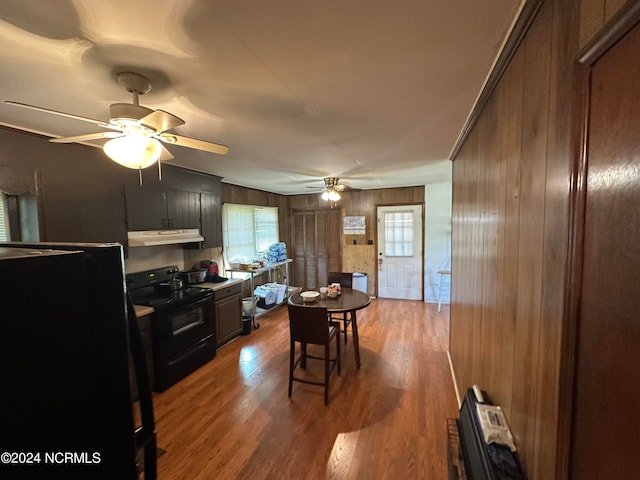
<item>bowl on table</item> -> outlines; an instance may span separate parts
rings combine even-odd
[[[311,291],[305,291],[300,294],[303,299],[304,303],[312,303],[316,301],[319,296],[319,292]]]

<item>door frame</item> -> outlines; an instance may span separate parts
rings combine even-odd
[[[374,235],[376,248],[374,252],[374,262],[377,263],[380,244],[378,236],[378,226],[377,222],[378,216],[378,211],[380,207],[420,206],[421,206],[421,220],[422,228],[420,233],[421,235],[421,258],[420,267],[421,301],[424,301],[424,295],[425,249],[425,221],[426,207],[425,202],[419,202],[409,203],[403,202],[401,203],[377,203],[374,205],[376,226]],[[376,283],[376,297],[379,297],[379,288],[380,284],[379,279],[378,268],[375,269]]]
[[[576,341],[578,332],[583,276],[585,221],[587,190],[589,107],[591,84],[591,71],[595,63],[603,56],[628,33],[640,23],[640,2],[627,2],[605,27],[601,29],[579,53],[575,62],[572,137],[572,157],[570,179],[568,253],[565,293],[564,319],[560,355],[558,422],[556,469],[556,479],[569,478],[571,461],[572,427],[574,420],[574,401],[577,366],[576,358],[578,346]]]

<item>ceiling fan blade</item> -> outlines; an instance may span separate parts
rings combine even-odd
[[[69,137],[51,138],[49,141],[53,143],[69,143],[80,142],[104,138],[115,138],[125,135],[121,132],[99,132],[97,133],[87,134]]]
[[[16,106],[24,108],[33,110],[65,117],[83,121],[96,124],[102,127],[109,128],[113,128],[113,126],[103,121],[98,120],[73,114],[58,111],[46,108],[8,100],[5,100],[5,103]]]
[[[171,134],[163,133],[155,137],[167,143],[205,151],[222,155],[228,154],[229,149],[227,146],[199,140],[192,138],[175,135]]]
[[[137,122],[142,125],[150,128],[159,133],[169,129],[171,129],[184,124],[185,122],[180,118],[172,114],[162,110],[155,110],[155,111],[144,117]]]
[[[172,160],[170,159],[176,158],[171,154],[172,153],[168,150],[163,146],[162,145],[161,155],[160,153],[159,161]]]

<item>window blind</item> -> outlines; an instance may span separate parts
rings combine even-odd
[[[279,241],[278,226],[278,207],[255,207],[254,211],[255,219],[256,252],[262,252],[268,250],[269,246]]]
[[[227,261],[238,259],[251,259],[267,249],[272,244],[279,241],[278,228],[278,207],[265,207],[224,203],[223,208],[223,242]]]

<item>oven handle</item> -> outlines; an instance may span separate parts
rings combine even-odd
[[[131,296],[127,292],[127,314],[131,355],[134,368],[138,394],[141,419],[141,425],[135,432],[135,449],[144,448],[144,480],[156,480],[157,476],[156,453],[156,435],[151,388],[141,335]]]
[[[209,292],[205,295],[192,302],[188,303],[184,303],[178,306],[173,306],[162,311],[163,314],[166,313],[174,314],[177,313],[190,310],[201,305],[211,301],[213,296],[213,292]]]

